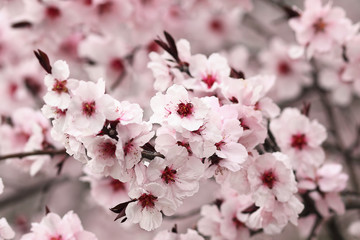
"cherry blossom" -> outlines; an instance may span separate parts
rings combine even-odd
[[[160,226],[162,219],[162,212],[166,215],[172,215],[175,211],[175,207],[171,200],[165,197],[165,190],[160,184],[154,183],[149,183],[141,187],[135,188],[129,191],[129,197],[137,201],[129,203],[126,209],[126,216],[130,222],[135,223],[139,223],[140,227],[148,231],[150,231]]]
[[[83,178],[84,181],[89,181],[90,183],[91,189],[90,193],[94,200],[100,205],[107,209],[110,206],[115,206],[120,201],[126,201],[130,199],[127,194],[129,187],[128,185],[116,179],[109,177],[106,178],[95,176],[90,175]]]
[[[177,147],[181,149],[174,148],[167,154],[165,159],[159,158],[158,157],[151,161],[147,170],[147,176],[150,182],[156,182],[162,185],[167,191],[170,199],[173,199],[174,203],[178,206],[180,205],[182,199],[186,196],[188,197],[194,195],[198,191],[199,187],[199,177],[203,174],[204,168],[202,162],[197,158],[192,157],[188,158],[187,151],[183,148]]]
[[[42,219],[40,223],[32,223],[31,233],[26,234],[22,236],[21,240],[44,239],[74,239],[78,240],[83,239],[95,240],[97,239],[95,235],[89,232],[84,230],[81,224],[79,217],[71,211],[67,213],[62,218],[58,215],[54,213],[49,213]]]
[[[104,94],[105,90],[105,85],[104,80],[100,79],[96,84],[91,82],[80,82],[77,88],[72,91],[74,95],[70,105],[68,111],[73,114],[66,114],[65,127],[65,132],[71,133],[72,135],[77,136],[81,135],[84,136],[92,135],[98,133],[102,128],[104,124],[106,119],[104,109],[106,109],[107,104],[111,104],[111,100],[109,100],[110,97],[108,95]]]
[[[297,42],[306,47],[309,57],[318,52],[323,53],[328,51],[337,44],[343,44],[351,34],[352,35],[356,30],[350,20],[346,16],[345,11],[339,7],[333,7],[331,3],[328,3],[324,6],[322,6],[321,0],[305,0],[305,9],[298,18],[291,19],[289,23],[291,27],[296,33]]]
[[[323,163],[325,156],[321,145],[327,136],[325,128],[316,120],[311,121],[305,116],[301,114],[299,110],[292,108],[286,108],[279,117],[270,123],[270,128],[274,135],[277,143],[283,152],[289,156],[293,166],[297,169],[305,169],[309,166],[319,166]],[[284,123],[287,126],[284,128]]]
[[[201,99],[197,98],[191,98],[185,88],[181,86],[177,85],[173,85],[167,90],[165,95],[158,92],[150,101],[151,107],[154,112],[150,120],[151,122],[156,123],[166,123],[180,132],[185,130],[192,131],[198,130],[205,122],[206,117],[209,110],[205,104]]]
[[[338,214],[343,214],[345,211],[345,207],[343,202],[340,197],[339,192],[343,191],[346,187],[346,184],[348,179],[348,175],[342,172],[342,167],[340,164],[332,163],[327,163],[318,168],[315,174],[310,172],[303,174],[300,173],[298,177],[299,179],[299,188],[306,189],[312,191],[309,194],[311,198],[315,201],[315,205],[321,215],[325,217],[330,217],[330,209],[334,211]]]
[[[289,46],[283,40],[279,39],[273,39],[271,42],[268,50],[265,50],[260,53],[260,59],[264,66],[263,71],[268,74],[275,74],[277,77],[275,86],[272,90],[275,99],[287,100],[296,97],[300,92],[303,86],[307,86],[311,83],[311,79],[308,77],[310,70],[310,65],[306,62],[304,58],[299,58],[295,59],[290,57],[289,50]]]
[[[277,152],[270,154],[265,154],[258,157],[254,162],[248,169],[248,180],[250,184],[250,188],[253,194],[253,197],[257,206],[264,206],[271,209],[275,203],[275,201],[284,202],[288,202],[293,196],[297,191],[295,177],[292,170],[288,157],[281,153]]]
[[[117,236],[126,239],[202,240],[206,239],[229,240],[255,238],[262,239],[278,233],[277,238],[296,238],[295,232],[308,239],[316,239],[320,233],[330,237],[336,232],[345,237],[345,224],[355,222],[349,233],[356,236],[356,216],[351,214],[359,207],[356,175],[359,144],[358,96],[360,92],[359,69],[359,43],[358,24],[353,24],[356,6],[344,1],[341,8],[330,2],[304,0],[304,11],[288,1],[264,1],[255,5],[252,0],[189,0],[185,1],[143,0],[120,1],[108,0],[45,1],[29,0],[5,0],[0,3],[0,155],[1,173],[7,188],[0,201],[7,207],[0,219],[0,239],[15,238],[25,240],[70,240],[112,239]],[[84,230],[77,215],[73,211],[80,213],[86,227],[98,236]],[[68,211],[62,218],[49,210]],[[40,216],[40,223],[29,224]],[[0,177],[0,194],[4,186]]]
[[[68,108],[70,103],[70,96],[69,89],[75,89],[77,82],[73,80],[68,79],[70,74],[68,65],[63,61],[58,61],[53,64],[52,73],[47,75],[44,80],[45,84],[48,88],[48,93],[44,97],[45,103],[53,107],[57,107],[62,110]]]
[[[189,70],[191,74],[194,78],[186,81],[186,86],[193,89],[197,90],[206,91],[213,91],[217,88],[222,85],[222,83],[226,78],[230,76],[230,67],[229,67],[226,59],[218,54],[211,54],[208,59],[203,55],[196,55],[192,56],[189,60],[189,66],[190,64]]]

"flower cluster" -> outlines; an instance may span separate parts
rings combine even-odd
[[[356,67],[359,62],[359,49],[358,45],[359,39],[359,24],[353,24],[349,18],[347,18],[344,9],[332,6],[332,3],[330,2],[323,6],[321,0],[305,0],[305,10],[299,13],[297,17],[290,19],[289,24],[291,28],[295,31],[297,42],[306,49],[307,57],[312,57],[318,61],[320,70],[319,83],[323,88],[329,90],[333,101],[337,104],[343,106],[350,105],[353,93],[359,97],[360,91],[360,83],[359,79],[360,73]]]
[[[258,4],[271,7],[280,13],[278,29],[274,29],[272,10],[253,10],[252,0],[195,0],[179,1],[157,0],[78,0],[70,1],[6,0],[0,3],[0,138],[0,160],[11,164],[1,169],[0,174],[11,175],[14,166],[28,172],[36,184],[28,189],[26,181],[10,187],[8,199],[27,199],[28,192],[41,199],[40,204],[54,201],[50,195],[62,194],[68,186],[56,191],[51,187],[80,178],[79,189],[73,183],[70,191],[76,191],[81,202],[81,214],[91,214],[85,206],[92,200],[102,207],[95,210],[111,210],[132,234],[156,230],[165,222],[201,215],[192,222],[181,221],[187,226],[149,233],[156,240],[224,240],[247,239],[256,234],[278,235],[290,223],[297,226],[310,240],[315,236],[323,222],[330,220],[335,232],[336,217],[359,205],[346,201],[349,196],[356,198],[359,192],[354,162],[359,158],[360,129],[357,106],[360,93],[360,42],[359,25],[353,23],[342,8],[317,0],[304,0],[304,11],[289,5],[284,1],[266,1]],[[51,211],[39,222],[27,227],[28,208],[20,208],[7,217],[17,234],[31,232],[22,236],[20,240],[96,240],[95,235],[84,230],[78,216],[71,211],[62,218]],[[13,239],[15,234],[5,218],[0,218],[0,239]],[[75,210],[80,204],[68,197],[69,207],[64,200],[58,207]],[[360,222],[355,222],[349,229],[351,235],[360,236],[356,228]],[[94,233],[107,240],[113,233],[105,229],[105,237],[95,228]],[[196,202],[198,207],[184,214],[184,210]],[[91,197],[89,202],[82,197],[88,192]],[[295,34],[292,42],[286,40],[291,33]],[[99,225],[91,217],[87,223]],[[198,195],[206,198],[205,202],[198,201]],[[42,69],[47,73],[42,83]],[[347,189],[349,179],[354,189]],[[4,186],[0,177],[0,194]],[[164,37],[157,35],[165,28]],[[66,169],[61,172],[66,159]],[[52,171],[57,168],[57,177]]]
[[[208,58],[204,55],[191,55],[188,41],[182,40],[176,43],[166,32],[167,42],[158,39],[159,44],[167,51],[161,55],[152,52],[155,61],[149,63],[156,79],[155,86],[162,90],[151,99],[150,103],[153,113],[149,122],[142,121],[142,110],[138,105],[127,102],[120,102],[105,93],[105,86],[102,78],[94,83],[69,78],[69,70],[67,64],[62,61],[55,62],[45,80],[49,90],[44,99],[46,104],[43,108],[44,114],[53,120],[52,136],[64,145],[68,153],[84,163],[91,182],[101,184],[103,192],[110,191],[101,202],[110,202],[111,196],[125,187],[122,183],[128,182],[130,200],[115,206],[112,210],[118,214],[118,218],[139,224],[144,230],[152,230],[160,226],[163,214],[173,215],[184,199],[193,195],[198,191],[200,179],[215,178],[218,183],[236,189],[245,217],[236,220],[251,230],[263,229],[267,233],[278,233],[290,221],[296,224],[296,220],[303,207],[296,195],[297,189],[293,167],[287,155],[277,152],[259,155],[254,147],[264,144],[267,134],[267,122],[279,114],[279,108],[266,95],[274,83],[274,76],[260,75],[245,79],[239,77],[236,71],[232,71],[225,58],[218,54],[213,54]],[[224,221],[231,221],[238,209],[238,204],[228,206],[224,200],[225,211],[233,211]],[[93,180],[98,176],[103,176],[111,179],[105,180]],[[182,46],[186,46],[187,51],[178,54]],[[162,69],[168,69],[166,78]],[[243,198],[247,199],[245,204]]]

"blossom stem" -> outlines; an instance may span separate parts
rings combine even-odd
[[[45,155],[49,155],[51,156],[56,155],[60,155],[67,154],[65,149],[55,149],[51,150],[41,150],[30,152],[24,152],[11,154],[5,155],[0,156],[0,161],[12,158],[21,158],[29,156]]]
[[[315,238],[316,236],[316,232],[322,222],[322,218],[318,215],[317,214],[315,222],[307,239],[307,240],[311,240]]]
[[[344,240],[344,238],[340,231],[338,227],[338,222],[337,224],[336,219],[334,215],[327,223],[327,226],[330,233],[329,235],[331,239],[336,240]]]

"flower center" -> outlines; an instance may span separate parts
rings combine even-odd
[[[286,75],[290,74],[292,70],[290,66],[287,62],[283,61],[279,62],[279,63],[277,67],[277,70],[280,75]]]
[[[224,26],[223,22],[219,19],[215,18],[216,19],[212,19],[209,24],[210,29],[214,32],[218,34],[222,34],[224,31]]]
[[[52,91],[58,92],[56,93],[61,94],[62,92],[67,93],[68,93],[68,88],[66,86],[67,80],[60,81],[56,79],[52,89]]]
[[[105,142],[101,144],[101,151],[104,156],[109,158],[113,158],[117,157],[115,155],[116,149],[116,145],[109,141],[107,142]]]
[[[254,110],[261,110],[260,107],[260,106],[259,102],[256,102],[254,106]]]
[[[268,170],[270,171],[266,171],[262,174],[261,179],[264,185],[265,185],[269,188],[272,189],[274,185],[277,180],[275,175],[272,170]]]
[[[291,146],[294,148],[301,150],[307,145],[307,140],[305,134],[296,134],[292,136],[292,139]]]
[[[95,106],[95,101],[91,101],[93,102],[83,102],[82,106],[83,114],[89,117],[90,117],[94,114],[96,109]]]
[[[54,6],[50,6],[46,8],[46,14],[50,19],[54,20],[60,17],[61,16],[61,12],[60,9]]]
[[[9,87],[8,85],[8,90],[11,97],[14,97],[19,87],[16,83],[10,83]]]
[[[67,109],[62,110],[62,109],[56,107],[55,110],[55,115],[56,113],[57,117],[61,117],[66,115]]]
[[[125,156],[130,153],[132,149],[134,146],[132,143],[133,139],[129,140],[125,145],[123,151],[124,149],[124,152]]]
[[[155,202],[157,199],[158,198],[151,194],[149,194],[143,193],[138,199],[138,200],[142,207],[143,208],[147,207],[152,208],[155,206]]]
[[[124,64],[122,60],[123,59],[117,58],[113,58],[115,59],[111,60],[110,65],[110,67],[113,71],[122,73],[124,70]]]
[[[316,33],[323,32],[324,32],[325,29],[327,25],[323,20],[322,18],[319,18],[313,25],[314,28]]]
[[[217,150],[220,151],[221,151],[221,147],[226,143],[223,141],[219,141],[221,142],[215,143],[215,145]]]
[[[172,182],[175,182],[175,176],[177,172],[176,170],[172,169],[167,166],[163,171],[161,177],[166,184],[168,184]]]
[[[203,76],[202,82],[203,82],[207,85],[208,89],[210,89],[216,81],[216,78],[211,74],[206,75],[204,78]]]
[[[177,112],[182,118],[192,114],[193,110],[193,104],[189,103],[185,104],[186,103],[180,103],[179,105],[178,103],[178,108]]]
[[[51,237],[50,240],[63,240],[62,236],[60,235],[56,237]]]
[[[112,179],[110,183],[110,185],[112,188],[114,192],[120,191],[121,190],[125,190],[125,186],[124,183],[116,179]]]

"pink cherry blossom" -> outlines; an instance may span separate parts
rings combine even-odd
[[[104,178],[100,178],[95,176],[91,176],[84,177],[83,180],[91,182],[90,183],[91,190],[90,193],[94,200],[101,206],[107,209],[110,207],[117,205],[121,201],[125,202],[129,200],[127,193],[129,188],[128,184],[119,181],[119,180],[110,177]]]
[[[288,157],[280,152],[270,154],[268,153],[261,155],[255,159],[253,164],[248,167],[248,179],[253,198],[257,206],[263,206],[271,208],[276,201],[283,202],[288,202],[297,191],[295,178]]]
[[[53,239],[76,240],[83,240],[81,239],[95,240],[97,239],[95,235],[89,232],[84,230],[81,224],[79,217],[71,211],[67,213],[62,218],[58,215],[54,213],[49,213],[42,219],[40,223],[32,223],[31,233],[26,234],[22,236],[21,240],[42,240]]]
[[[230,199],[224,202],[221,206],[221,211],[223,218],[223,220],[220,226],[220,231],[222,235],[225,239],[246,239],[250,237],[250,232],[246,225],[247,215],[242,213],[242,211],[246,210],[252,203],[251,197],[246,195],[242,196],[238,196]]]
[[[341,45],[346,41],[349,36],[353,34],[356,30],[352,25],[351,21],[347,18],[343,9],[339,7],[333,7],[331,3],[322,6],[321,0],[305,0],[305,9],[298,18],[291,19],[289,23],[291,27],[296,33],[297,41],[302,45],[307,47],[308,54],[310,57],[315,53],[323,53],[328,51],[337,44]]]
[[[294,108],[286,108],[282,113],[280,117],[274,120],[270,124],[270,128],[274,135],[277,143],[283,152],[288,155],[295,169],[305,169],[309,166],[319,166],[324,160],[324,152],[321,145],[327,137],[326,130],[317,120],[310,121],[307,117],[301,114],[300,111]]]
[[[209,110],[205,104],[198,98],[191,98],[185,88],[181,86],[177,85],[173,85],[167,90],[165,95],[158,92],[150,101],[151,107],[154,112],[150,120],[151,122],[155,123],[168,124],[172,127],[181,132],[186,130],[190,131],[194,131],[199,129],[205,122],[206,117]]]
[[[52,74],[46,75],[44,80],[45,84],[48,88],[48,93],[44,97],[45,103],[53,107],[57,107],[61,109],[65,109],[69,107],[70,102],[71,98],[70,93],[70,89],[75,89],[77,85],[77,81],[75,80],[68,79],[70,73],[69,68],[66,62],[59,60],[54,63],[52,69]]]
[[[220,227],[220,226],[222,219],[220,211],[217,206],[213,205],[206,205],[201,208],[201,215],[203,216],[199,221],[197,225],[200,233],[207,236],[211,236],[212,238],[219,239],[223,239],[221,234]]]
[[[277,201],[273,207],[269,209],[270,208],[262,207],[260,208],[250,215],[248,222],[248,226],[255,229],[262,228],[266,234],[276,234],[280,233],[283,228],[287,225],[289,221],[295,225],[297,225],[298,216],[302,211],[304,209],[304,205],[293,195],[288,202],[281,202]]]
[[[142,146],[149,142],[154,135],[151,124],[145,123],[141,124],[129,124],[124,126],[120,125],[117,126],[117,130],[119,138],[118,143],[117,141],[116,155],[122,166],[125,172],[129,169],[133,168],[141,160],[141,156]]]
[[[337,48],[328,54],[324,54],[320,59],[322,67],[319,74],[319,85],[323,88],[330,92],[330,97],[332,102],[337,105],[342,106],[346,106],[350,104],[353,98],[353,94],[356,93],[356,89],[355,84],[353,77],[349,74],[348,70],[350,71],[351,67],[349,63],[344,62],[341,56],[342,52],[341,48]]]
[[[272,90],[273,96],[276,99],[285,100],[293,98],[297,96],[300,92],[303,86],[308,86],[311,82],[310,78],[308,77],[310,70],[310,65],[306,62],[304,58],[299,58],[295,59],[291,58],[289,53],[290,49],[290,46],[282,40],[276,38],[271,41],[269,48],[265,50],[260,53],[260,59],[264,66],[263,71],[267,74],[275,74],[277,77],[275,86]]]
[[[172,58],[166,51],[161,55],[155,52],[151,52],[149,55],[151,61],[147,65],[152,71],[154,78],[155,78],[154,87],[155,90],[163,92],[173,84],[183,84],[184,77],[181,73],[179,69],[175,68],[177,66],[174,62],[168,60]],[[190,45],[188,41],[184,39],[180,39],[176,44],[179,53],[179,57],[184,63],[188,62],[191,56]]]
[[[275,83],[276,78],[272,75],[258,75],[244,80],[238,79],[228,78],[226,83],[222,88],[222,92],[226,98],[230,101],[234,103],[238,103],[243,104],[247,106],[252,106],[256,110],[260,110],[266,117],[275,118],[279,113],[279,108],[270,98],[266,97],[267,92],[268,93]]]
[[[90,138],[84,139],[84,145],[87,150],[87,154],[91,160],[87,163],[87,167],[88,167],[90,171],[96,174],[101,174],[106,176],[110,175],[118,179],[117,173],[119,168],[122,168],[122,162],[118,161],[116,154],[117,148],[117,142],[113,139],[107,136],[99,136],[95,138]]]
[[[203,173],[204,167],[200,159],[193,157],[188,157],[186,149],[180,147],[176,147],[179,149],[172,148],[170,152],[166,155],[164,159],[158,157],[151,161],[147,169],[147,174],[148,180],[152,182],[156,182],[160,184],[166,189],[168,197],[173,200],[176,205],[179,206],[184,198],[194,195],[198,191],[199,187],[199,180]]]
[[[65,125],[66,132],[75,136],[80,136],[78,135],[87,136],[97,134],[102,128],[104,124],[106,119],[104,110],[107,109],[106,105],[112,103],[108,94],[104,94],[105,90],[105,85],[104,80],[100,79],[96,84],[92,82],[80,82],[77,88],[73,90],[73,97],[66,116]]]
[[[344,202],[343,202],[339,193],[345,189],[348,178],[348,175],[342,172],[342,165],[335,163],[326,163],[316,170],[315,174],[308,172],[298,174],[299,182],[298,186],[304,190],[310,190],[309,196],[314,200],[316,208],[322,216],[327,217],[331,216],[330,210],[334,211],[338,214],[343,214],[345,210]]]
[[[213,147],[215,151],[214,155],[209,158],[210,167],[212,166],[216,168],[219,166],[227,169],[231,171],[237,171],[241,168],[241,164],[246,160],[248,154],[246,148],[242,144],[238,143],[239,137],[243,134],[243,130],[240,125],[238,119],[225,119],[221,126],[221,137],[218,141],[214,143]]]
[[[137,201],[129,203],[126,209],[126,216],[130,222],[135,223],[139,223],[140,227],[148,231],[150,231],[160,226],[162,221],[162,215],[161,211],[166,215],[170,215],[174,214],[175,210],[174,204],[169,199],[165,197],[165,190],[160,184],[154,183],[149,183],[141,187],[131,189],[129,193],[129,197]]]
[[[210,55],[208,59],[203,55],[198,54],[191,57],[189,61],[189,66],[190,64],[189,70],[191,74],[194,78],[186,81],[186,87],[194,89],[200,91],[213,91],[222,85],[223,80],[230,76],[230,67],[229,67],[226,59],[218,54],[214,54]]]

